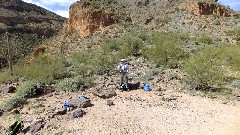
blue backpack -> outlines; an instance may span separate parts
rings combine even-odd
[[[70,102],[65,102],[63,106],[64,109],[66,109],[70,107]]]
[[[151,89],[149,85],[145,83],[144,84],[144,90],[147,91],[151,91]]]

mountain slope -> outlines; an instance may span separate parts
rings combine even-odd
[[[38,6],[24,2],[20,0],[2,0],[0,3],[0,46],[1,50],[0,57],[1,68],[5,66],[7,62],[7,52],[6,48],[7,44],[5,33],[7,30],[10,34],[9,37],[10,43],[12,47],[12,51],[14,58],[15,63],[20,58],[22,58],[29,54],[37,45],[41,40],[51,37],[56,34],[60,30],[65,19],[62,17],[56,14]]]

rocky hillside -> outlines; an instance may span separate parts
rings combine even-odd
[[[190,25],[191,27],[191,23],[183,22],[189,20],[195,21],[195,18],[202,21],[202,17],[208,18],[209,16],[222,17],[237,17],[240,15],[235,12],[229,8],[212,1],[203,1],[195,0],[190,2],[186,1],[167,0],[155,1],[146,0],[124,1],[96,1],[79,1],[73,4],[70,8],[70,17],[66,24],[67,31],[78,31],[82,35],[88,35],[101,28],[118,22],[125,21],[129,22],[133,24],[145,26],[149,24],[156,29],[160,24],[160,26],[164,23],[169,24],[169,22],[175,23],[182,23],[182,27]],[[182,19],[187,16],[191,16],[188,18]],[[199,25],[200,25],[204,22],[200,22]],[[84,31],[88,30],[87,33]],[[179,16],[181,16],[181,20]]]
[[[190,35],[192,37],[198,37],[202,35],[209,35],[214,37],[216,44],[225,42],[230,43],[236,43],[237,41],[232,37],[227,34],[228,31],[240,28],[239,20],[240,22],[239,14],[228,7],[222,5],[212,0],[196,0],[192,1],[164,0],[135,0],[131,1],[119,0],[100,0],[102,1],[94,0],[82,0],[72,4],[70,8],[70,18],[64,23],[64,28],[67,32],[60,35],[54,39],[45,43],[54,48],[49,52],[56,54],[57,49],[59,53],[60,46],[67,46],[69,52],[81,50],[87,46],[96,47],[104,38],[120,37],[128,34],[132,31],[144,30],[157,31],[162,31],[176,33],[182,33]]]
[[[6,49],[7,43],[5,34],[7,30],[10,34],[9,39],[13,50],[14,60],[17,61],[17,59],[21,58],[29,54],[36,46],[42,39],[48,38],[58,33],[65,19],[62,17],[41,7],[18,0],[1,0],[0,3],[0,40],[1,38],[0,45],[1,51],[0,56],[0,60],[1,66],[5,66],[7,62],[6,58],[7,56]]]

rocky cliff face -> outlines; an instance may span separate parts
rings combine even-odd
[[[66,21],[64,26],[67,31],[74,31],[78,32],[81,36],[87,36],[94,32],[98,30],[101,30],[105,27],[110,25],[116,23],[116,20],[112,18],[112,16],[102,10],[96,9],[96,10],[92,7],[91,3],[85,0],[81,0],[73,4],[70,8],[69,19]]]
[[[215,15],[213,14],[220,16],[228,17],[232,16],[236,16],[237,14],[230,9],[215,2],[208,2],[196,0],[189,2],[183,6],[183,7],[189,11],[193,12],[195,14],[200,16],[203,15]]]

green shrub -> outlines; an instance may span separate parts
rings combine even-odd
[[[106,74],[106,73],[108,74],[116,68],[113,68],[113,67],[117,60],[118,61],[120,60],[118,59],[114,56],[112,56],[108,54],[100,54],[96,56],[93,61],[93,65],[95,70],[95,73],[99,75]]]
[[[122,40],[118,39],[114,39],[116,40],[112,39],[108,39],[104,40],[101,44],[101,50],[102,50],[107,53],[111,52],[109,53],[115,52],[120,50],[120,44],[122,44],[120,41]]]
[[[240,29],[234,29],[236,30],[231,30],[227,32],[228,37],[229,36],[233,36],[235,40],[240,41]]]
[[[208,45],[213,43],[213,39],[209,36],[207,35],[203,35],[199,37],[198,36],[197,41],[198,41],[202,43],[208,44]]]
[[[239,54],[240,50],[240,46],[236,45],[230,45],[228,46],[226,45],[222,47],[222,49],[224,52],[222,57],[223,57],[226,64],[228,65],[234,70],[240,71],[240,56]]]
[[[2,109],[5,110],[7,110],[8,111],[18,107],[22,107],[23,105],[27,103],[27,98],[24,98],[19,96],[15,96],[13,97],[7,101],[2,105]]]
[[[11,75],[10,71],[6,70],[2,70],[4,71],[0,71],[0,83],[6,83],[10,81],[13,77]]]
[[[143,49],[142,53],[143,57],[147,58],[150,61],[158,65],[162,65],[175,68],[179,66],[180,66],[180,60],[184,59],[188,57],[188,53],[186,52],[177,45],[181,41],[185,40],[185,37],[180,35],[175,34],[163,33],[153,33],[152,36],[147,39],[148,44],[152,45],[151,46],[147,46]]]
[[[4,110],[10,110],[18,107],[22,107],[26,102],[27,104],[27,98],[34,97],[36,95],[36,91],[35,84],[36,86],[36,81],[27,81],[25,82],[18,88],[16,93],[15,96],[11,98],[2,105],[1,105]]]
[[[75,76],[79,76],[77,75],[84,76],[92,76],[94,71],[93,64],[93,57],[92,52],[79,52],[74,54],[70,57],[71,61],[71,69],[74,73]]]
[[[57,84],[56,83],[56,87],[60,90],[67,92],[73,92],[81,90],[81,88],[86,87],[88,87],[92,86],[93,82],[93,78],[89,77],[87,77],[83,78],[82,76],[78,76],[74,78],[66,78],[62,80]]]
[[[35,89],[36,83],[38,81],[33,80],[31,81],[26,81],[22,84],[21,85],[18,89],[16,93],[16,96],[27,98],[34,97],[36,94],[36,87]]]
[[[26,80],[30,80],[34,79],[40,81],[40,82],[49,84],[50,83],[55,79],[61,79],[70,76],[67,71],[66,68],[66,66],[64,62],[64,59],[60,58],[58,59],[54,59],[47,56],[38,56],[40,57],[36,58],[32,64],[26,67],[23,67],[19,69],[16,73],[17,76],[25,78]]]
[[[150,69],[142,76],[141,77],[142,80],[147,81],[149,80],[154,76],[158,74],[158,70],[156,69]]]
[[[140,51],[143,47],[143,43],[142,39],[136,36],[130,35],[131,36],[123,37],[119,38],[114,40],[108,39],[102,42],[101,45],[102,53],[104,54],[109,53],[117,55],[118,58],[125,58],[129,56],[135,56],[140,54]]]
[[[222,60],[221,56],[223,51],[215,47],[205,47],[201,52],[191,57],[186,61],[184,65],[184,69],[187,73],[189,78],[188,77],[188,81],[197,85],[204,86],[213,86],[213,85],[221,83],[223,81],[224,77],[222,73],[222,69],[221,67],[223,63]]]
[[[143,47],[143,43],[142,39],[141,39],[137,37],[126,37],[122,39],[122,40],[126,41],[122,44],[120,44],[120,52],[117,54],[121,56],[119,57],[124,57],[122,58],[129,56],[136,56],[140,54],[140,51]]]
[[[62,80],[57,84],[57,88],[60,90],[67,92],[71,92],[78,91],[80,87],[79,82],[77,79],[70,78],[66,78]]]
[[[236,80],[232,82],[232,87],[240,89],[240,80]]]

